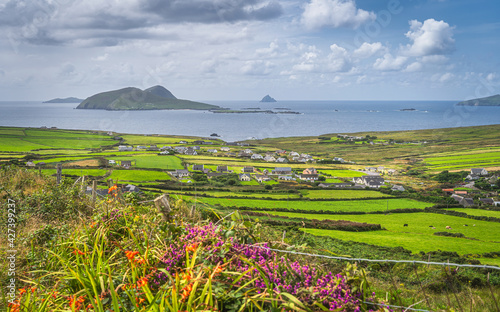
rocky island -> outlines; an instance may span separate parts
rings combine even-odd
[[[74,97],[70,97],[66,98],[57,98],[50,100],[42,102],[43,103],[80,103],[84,101],[83,99],[79,99]]]
[[[276,100],[269,95],[266,95],[265,98],[264,96],[260,102],[277,102]]]
[[[482,98],[473,99],[457,103],[456,105],[465,106],[500,106],[500,94]]]
[[[96,94],[84,100],[76,109],[91,109],[114,110],[176,110],[180,109],[199,110],[216,110],[221,108],[219,106],[198,102],[188,100],[178,99],[168,90],[162,86],[158,85],[144,90],[132,87],[130,87]]]

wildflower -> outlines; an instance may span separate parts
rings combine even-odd
[[[115,185],[111,187],[108,189],[108,194],[112,193],[113,191],[117,190],[117,185]]]
[[[78,310],[79,310],[82,308],[82,304],[83,304],[85,300],[83,296],[81,296],[77,298],[73,295],[68,297],[69,304],[71,309]]]
[[[20,310],[20,305],[19,301],[14,301],[16,302],[9,302],[8,306],[10,307],[10,312],[19,312]]]
[[[191,245],[190,245],[186,247],[186,251],[192,251],[192,252],[196,251],[197,247],[198,244],[193,244]]]
[[[222,267],[221,266],[217,266],[214,271],[213,274],[215,276],[219,274],[224,271]]]
[[[136,262],[134,263],[140,264],[144,264],[145,263],[145,259],[138,259],[134,261]]]
[[[139,252],[137,251],[125,251],[126,257],[130,260],[132,261]]]
[[[192,290],[192,284],[190,284],[188,285],[182,289],[182,293],[181,297],[183,301],[184,300],[188,297],[189,297],[190,294]]]
[[[76,255],[78,254],[79,255],[84,255],[85,253],[77,249],[74,249],[72,253]]]
[[[19,295],[22,296],[25,292],[26,294],[26,292],[25,288],[21,288],[20,290],[19,288]]]
[[[35,292],[37,288],[35,287],[31,287],[31,292],[34,293]]]
[[[137,282],[137,288],[139,288],[147,285],[148,280],[149,279],[145,277],[140,279]]]

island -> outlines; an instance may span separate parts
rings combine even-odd
[[[57,98],[50,100],[42,102],[43,103],[80,103],[84,101],[85,100],[73,97],[70,97],[66,98]]]
[[[216,110],[221,108],[218,106],[204,103],[181,99],[177,99],[171,92],[162,86],[159,85],[143,90],[133,87],[131,87],[99,93],[89,97],[76,107],[78,109],[90,109],[113,110],[177,110],[181,109],[192,110]]]
[[[416,109],[414,108],[405,108],[403,109],[398,110],[400,111],[416,111]]]
[[[260,102],[277,102],[276,100],[269,95],[266,95],[265,98],[264,96]]]
[[[455,105],[466,106],[500,106],[500,94],[498,94],[492,96],[474,99],[469,100],[460,102]]]

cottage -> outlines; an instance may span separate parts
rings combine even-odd
[[[281,175],[277,178],[280,180],[289,181],[295,181],[296,179],[291,176],[287,175]]]
[[[377,170],[377,168],[375,167],[365,167],[366,172],[367,171],[376,172]]]
[[[309,175],[314,174],[318,174],[317,170],[315,168],[311,167],[312,168],[308,168],[304,170],[303,169],[303,174]]]
[[[179,153],[183,154],[187,149],[187,147],[180,146],[176,146],[175,148],[174,146],[174,150],[178,153]]]
[[[301,176],[300,174],[300,179],[306,181],[314,181],[318,180],[319,175],[317,174],[302,174]]]
[[[271,178],[267,177],[269,176],[263,175],[255,175],[256,180],[261,183],[263,182],[270,181],[271,181]]]
[[[475,174],[471,174],[467,175],[467,176],[465,180],[470,181],[478,180],[479,178],[479,176]]]
[[[293,152],[293,151],[289,153],[289,156],[292,157],[298,157],[301,155],[299,153],[295,152]]]
[[[285,158],[279,157],[281,158],[276,159],[276,161],[274,162],[281,163],[288,163],[288,160]]]
[[[207,149],[207,152],[210,153],[217,153],[218,152],[217,149]]]
[[[180,178],[189,176],[189,171],[186,169],[178,169],[176,170],[172,173],[175,177]]]
[[[472,198],[464,198],[458,203],[464,206],[465,207],[469,207],[474,205],[474,202]]]
[[[238,153],[238,157],[250,157],[253,155],[248,153],[247,153],[243,151],[241,151]]]
[[[217,167],[216,171],[219,172],[228,172],[228,167],[226,166],[217,166]]]
[[[345,160],[342,158],[338,157],[334,157],[333,160],[333,161],[343,163],[345,163]]]
[[[256,154],[252,154],[251,157],[252,160],[262,160],[264,157],[260,154],[254,153]]]
[[[474,168],[472,169],[471,170],[471,175],[481,176],[485,176],[488,175],[488,171],[486,169],[482,168]]]
[[[463,201],[462,200],[464,197],[454,194],[450,196],[451,198],[457,202]]]
[[[281,175],[291,175],[292,173],[292,169],[289,167],[276,167],[273,171],[272,169],[272,174]]]
[[[161,155],[168,155],[171,153],[169,151],[165,150],[163,151],[162,151],[158,154]]]
[[[178,142],[180,143],[178,144],[187,144],[187,141],[182,140]]]
[[[193,141],[193,144],[197,145],[201,145],[204,144],[204,141],[200,140],[197,140]]]
[[[272,156],[266,156],[265,158],[264,156],[264,161],[271,162],[275,162],[276,160],[276,158]]]
[[[387,172],[387,174],[392,175],[396,174],[398,172],[394,169],[388,169]]]
[[[383,185],[384,185],[384,181],[385,182],[383,178],[379,176],[364,176],[360,177],[353,178],[353,182],[359,184],[367,186],[371,188],[378,188]]]
[[[198,145],[194,146],[193,145],[192,149],[197,151],[201,149],[200,146],[196,146]]]
[[[185,155],[198,155],[197,151],[192,148],[187,148],[184,152]]]
[[[138,148],[135,149],[140,150],[147,150],[147,146],[140,146],[142,145],[136,147]]]
[[[221,147],[221,149],[220,147],[221,151],[228,152],[230,151],[230,148],[228,147]]]
[[[243,168],[242,167],[242,171],[245,173],[253,173],[254,171],[254,167],[247,166]]]
[[[118,148],[120,152],[127,151],[133,151],[133,146],[130,146],[120,145],[119,148]]]
[[[27,167],[35,167],[35,165],[32,161],[28,161],[26,164]]]
[[[146,149],[149,151],[159,151],[159,148],[155,145],[151,145]]]
[[[192,170],[195,171],[202,171],[204,170],[204,166],[203,164],[201,165],[193,165]]]
[[[489,205],[494,205],[494,200],[491,198],[479,198],[479,201],[484,204]]]
[[[254,153],[253,152],[251,149],[246,149],[242,151],[245,152],[243,153],[250,154],[250,155]]]
[[[239,174],[239,180],[242,181],[251,181],[251,178],[249,174],[245,174],[246,173],[242,174]]]

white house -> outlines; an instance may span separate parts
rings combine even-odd
[[[264,157],[260,154],[259,154],[255,153],[257,154],[252,154],[251,159],[254,160],[262,160]]]
[[[482,168],[474,168],[472,169],[471,170],[471,175],[481,176],[485,176],[488,175],[488,171],[486,169]]]
[[[242,181],[251,181],[251,178],[249,174],[239,174],[239,180]]]
[[[121,145],[119,147],[119,151],[133,151],[133,146],[129,146]]]
[[[228,147],[221,147],[220,150],[225,152],[229,152],[230,150],[230,148]]]
[[[268,162],[274,162],[276,161],[275,157],[271,156],[268,156],[264,157],[264,160]]]

